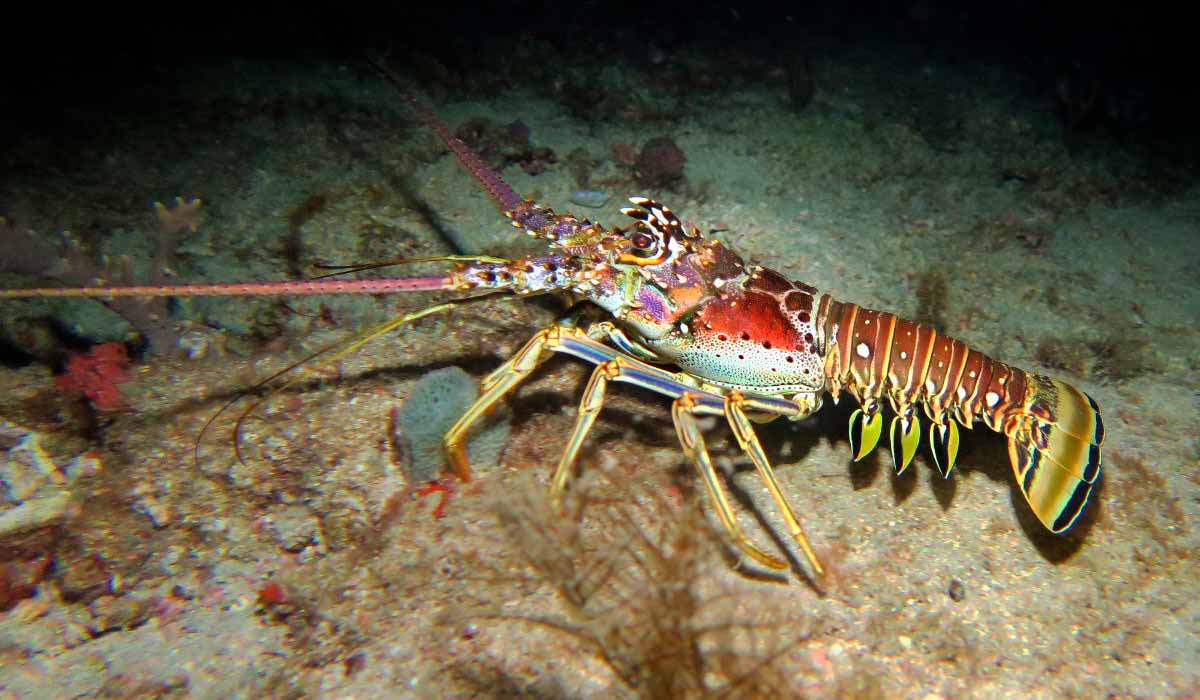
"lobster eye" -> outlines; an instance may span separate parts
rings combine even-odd
[[[639,221],[635,228],[626,232],[630,246],[627,252],[622,253],[620,259],[621,263],[643,266],[660,264],[668,257],[669,249],[669,235],[652,227],[644,222]]]

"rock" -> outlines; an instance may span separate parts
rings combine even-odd
[[[602,207],[609,201],[610,197],[606,192],[599,190],[575,190],[570,193],[569,198],[571,202],[583,206],[593,208],[598,208]]]

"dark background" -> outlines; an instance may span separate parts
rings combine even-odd
[[[1149,146],[1188,163],[1197,156],[1197,66],[1195,26],[1182,9],[1119,2],[1085,3],[1032,2],[962,3],[933,0],[896,0],[735,4],[707,2],[529,2],[469,3],[444,0],[427,4],[380,6],[339,3],[166,6],[134,9],[104,4],[73,8],[49,4],[26,6],[7,17],[0,44],[0,146],[31,128],[45,130],[72,119],[71,114],[153,109],[139,97],[149,92],[185,89],[172,74],[184,65],[241,58],[289,62],[342,61],[365,70],[363,55],[382,52],[414,67],[412,76],[445,89],[535,87],[555,64],[620,60],[652,64],[654,53],[686,49],[730,53],[768,61],[798,50],[814,56],[845,51],[914,51],[926,53],[931,65],[992,64],[1011,69],[1054,101],[1056,88],[1066,79],[1076,91],[1099,89],[1103,104],[1090,119],[1116,139]]]

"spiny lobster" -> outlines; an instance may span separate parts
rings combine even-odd
[[[507,292],[519,295],[558,294],[573,305],[563,319],[540,331],[481,383],[480,395],[443,438],[449,461],[459,479],[471,478],[463,439],[472,425],[554,353],[573,355],[595,365],[567,444],[551,480],[552,499],[562,496],[581,446],[603,404],[608,385],[615,381],[637,385],[673,399],[672,418],[683,450],[696,467],[718,517],[732,541],[746,556],[771,569],[785,569],[784,561],[760,549],[741,531],[705,444],[698,416],[723,416],[764,481],[784,521],[816,573],[824,571],[781,489],[751,423],[783,416],[796,421],[817,412],[827,391],[837,401],[843,390],[859,402],[848,423],[853,459],[860,460],[875,447],[882,433],[882,405],[888,403],[894,414],[888,432],[894,466],[901,473],[910,465],[920,441],[919,403],[931,423],[928,440],[936,467],[947,478],[955,465],[959,442],[958,424],[969,427],[977,420],[1007,436],[1011,465],[1020,489],[1037,518],[1053,533],[1065,532],[1078,518],[1100,473],[1103,426],[1098,405],[1083,392],[1063,382],[1007,365],[921,324],[839,300],[767,268],[745,262],[739,255],[680,220],[667,206],[645,197],[631,197],[630,227],[611,229],[522,199],[426,107],[408,97],[418,116],[446,145],[516,227],[547,243],[550,254],[511,260],[481,256],[454,256],[397,262],[445,261],[453,265],[444,275],[385,279],[324,279],[256,283],[0,290],[0,298],[363,294],[448,290],[471,294],[378,324],[337,349],[339,355],[412,321],[481,296]]]

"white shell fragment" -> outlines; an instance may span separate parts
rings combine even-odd
[[[73,501],[70,488],[79,477],[94,473],[100,469],[99,459],[90,454],[78,455],[61,468],[53,461],[41,444],[41,436],[36,432],[0,419],[0,538],[16,533],[50,525],[73,515],[78,509]]]

